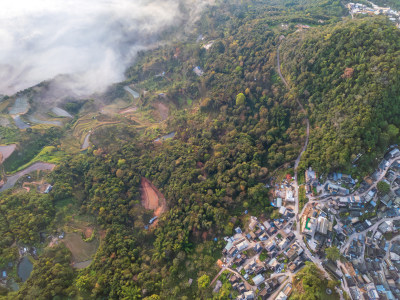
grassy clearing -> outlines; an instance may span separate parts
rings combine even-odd
[[[5,127],[0,126],[0,143],[4,144],[8,144],[18,142],[20,138],[20,132],[19,130],[15,128]]]
[[[8,100],[1,101],[0,104],[0,112],[2,112],[10,105],[11,101],[11,99],[6,99]]]
[[[87,242],[83,241],[81,233],[75,232],[70,232],[72,233],[67,233],[63,241],[66,246],[72,253],[72,259],[74,263],[79,262],[86,261],[92,258],[96,252],[100,244],[98,239],[94,238],[91,242]]]
[[[28,167],[34,163],[37,162],[46,162],[56,164],[60,162],[65,155],[65,153],[61,151],[58,151],[56,147],[52,146],[46,146],[31,160],[23,165],[17,168],[13,173],[20,171]]]
[[[299,210],[301,211],[304,207],[308,201],[308,198],[306,197],[305,186],[300,186],[299,189]]]

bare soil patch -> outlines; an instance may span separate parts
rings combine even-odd
[[[158,102],[154,104],[154,106],[156,109],[162,121],[166,120],[167,119],[169,114],[169,110],[168,106],[161,102]]]
[[[137,111],[137,107],[130,107],[125,109],[124,109],[120,111],[119,110],[119,114],[123,114],[132,113]]]
[[[16,144],[13,144],[5,146],[0,146],[0,163],[2,163],[13,153],[16,148]]]
[[[94,231],[95,230],[91,227],[86,227],[83,233],[86,239],[87,239],[91,237]]]
[[[142,205],[147,209],[152,210],[154,211],[154,215],[158,217],[167,210],[167,207],[165,198],[151,182],[145,178],[142,178],[141,183],[141,191]]]

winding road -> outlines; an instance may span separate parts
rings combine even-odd
[[[2,192],[8,189],[13,187],[20,177],[21,177],[35,171],[46,170],[53,170],[55,166],[54,164],[41,162],[36,162],[30,166],[25,169],[18,172],[13,175],[7,176],[7,180],[5,184],[0,188],[0,192]]]
[[[298,166],[300,161],[303,154],[306,150],[309,142],[310,127],[309,120],[307,116],[306,112],[303,106],[297,98],[296,97],[296,101],[299,106],[301,111],[304,113],[306,120],[306,140],[302,149],[300,153],[295,162],[294,171],[294,175],[295,185],[294,183],[295,191],[295,205],[296,227],[296,231],[299,235],[300,231],[299,207],[299,201],[298,194],[299,196],[298,173]],[[280,55],[280,48],[280,44],[277,49],[277,70],[280,77],[288,90],[290,87],[288,83],[282,74],[281,70]]]
[[[354,233],[350,236],[345,244],[341,248],[340,252],[343,253],[344,253],[349,246],[353,239],[359,236],[359,235],[367,233],[369,231],[373,231],[373,234],[377,229],[383,222],[388,221],[400,220],[400,216],[396,216],[398,217],[388,218],[381,219],[381,220],[365,230],[358,233]]]
[[[296,199],[295,204],[296,226],[296,231],[300,233],[300,224],[298,214],[299,216],[299,207],[298,192],[299,188],[298,183],[298,169],[299,163],[303,154],[306,150],[309,142],[310,126],[309,120],[307,116],[307,114],[303,106],[300,101],[296,98],[296,101],[300,108],[301,112],[303,112],[305,116],[306,124],[306,139],[303,147],[300,153],[295,162],[294,170],[295,172],[294,176],[295,184],[295,191]],[[280,55],[280,44],[277,49],[277,70],[280,77],[283,82],[289,91],[290,87],[288,83],[282,74],[281,70]]]
[[[296,101],[302,113],[304,113],[305,118],[306,122],[306,138],[304,144],[295,162],[294,168],[295,172],[294,178],[295,196],[295,217],[291,220],[296,220],[296,229],[294,232],[296,239],[299,244],[303,249],[305,253],[316,266],[322,271],[325,278],[330,279],[331,277],[327,271],[322,267],[322,261],[311,253],[305,244],[302,236],[300,232],[299,211],[299,203],[298,192],[299,188],[298,183],[298,168],[301,158],[303,154],[306,150],[309,142],[310,126],[309,120],[306,112],[303,106],[297,98]],[[210,287],[222,273],[223,271],[227,270],[237,275],[242,279],[245,284],[247,289],[255,290],[257,288],[255,286],[251,286],[239,273],[232,269],[228,267],[232,259],[231,257],[224,265],[219,272],[210,283]],[[277,71],[280,77],[288,90],[291,88],[288,83],[281,73],[280,54],[280,46],[278,46],[277,51]],[[273,274],[271,278],[275,277],[288,276],[284,283],[293,278],[294,273],[288,272],[284,272],[286,273]],[[269,299],[273,299],[278,293],[280,289],[278,289],[275,293],[270,296]],[[286,227],[293,224],[290,221],[288,223],[282,230],[286,228]],[[253,258],[248,259],[243,266],[247,264],[249,261],[255,259]],[[277,234],[271,236],[268,240],[274,239]],[[253,247],[252,243],[249,247]],[[259,255],[255,255],[256,258]],[[284,252],[282,250],[280,253]],[[342,299],[342,294],[340,298]]]

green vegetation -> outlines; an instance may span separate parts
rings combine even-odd
[[[310,262],[306,262],[306,266],[298,272],[294,278],[294,289],[291,296],[291,299],[296,300],[313,300],[338,299],[338,296],[334,289],[334,288],[338,283],[334,281],[329,281],[325,279],[322,275],[320,270],[314,264]],[[328,295],[326,292],[327,287],[332,290],[332,294]]]
[[[385,195],[390,192],[390,184],[386,183],[388,182],[381,181],[377,183],[377,188],[379,192],[381,195]]]
[[[333,246],[325,249],[326,257],[331,260],[334,261],[336,261],[340,259],[341,255],[339,249],[335,246]]]
[[[6,247],[12,245],[15,240],[25,244],[29,244],[33,245],[39,242],[39,232],[47,227],[50,223],[54,215],[54,208],[50,196],[38,194],[34,192],[30,193],[19,193],[15,194],[9,192],[5,194],[3,193],[0,199],[0,234],[2,238],[0,242],[0,251]]]
[[[374,166],[376,157],[383,153],[390,143],[397,142],[399,138],[397,134],[400,126],[398,116],[400,108],[399,85],[400,71],[400,31],[385,17],[370,17],[359,20],[349,20],[325,27],[321,30],[311,30],[302,37],[294,34],[284,42],[282,49],[285,75],[291,82],[293,97],[298,97],[306,106],[312,126],[310,142],[301,164],[303,169],[310,165],[321,174],[337,169],[352,172],[351,163],[358,153],[363,153],[357,171],[363,173],[370,172]]]
[[[60,156],[54,160],[54,156],[50,159],[50,155],[55,149],[54,147],[59,144],[59,140],[63,133],[61,129],[57,127],[53,127],[43,132],[38,130],[32,130],[30,133],[26,132],[20,137],[18,149],[4,162],[4,169],[8,172],[12,173],[24,167],[29,164],[42,159],[47,159],[51,162],[52,161],[59,160]],[[42,148],[47,147],[44,149]]]
[[[302,210],[308,201],[308,199],[306,195],[305,186],[303,185],[304,186],[299,186],[299,191],[298,189],[299,197],[299,210],[302,211]]]
[[[69,298],[76,295],[76,288],[73,284],[75,273],[70,264],[70,253],[62,244],[54,248],[47,249],[35,263],[31,276],[19,291],[15,293],[10,293],[9,299],[41,299],[64,298]]]
[[[400,3],[396,0],[374,0],[373,3],[379,6],[384,7],[389,7],[396,10],[400,10]]]
[[[293,163],[304,144],[304,114],[299,112],[296,97],[305,104],[312,126],[310,144],[300,166],[312,165],[320,174],[338,168],[347,168],[356,154],[363,153],[361,170],[367,170],[368,163],[386,148],[387,144],[398,140],[399,128],[399,46],[400,36],[391,24],[380,18],[340,21],[345,11],[338,0],[309,0],[233,1],[223,0],[204,12],[194,27],[193,34],[180,41],[174,40],[151,51],[138,53],[137,62],[126,71],[127,80],[110,88],[104,96],[109,101],[129,98],[123,89],[125,84],[133,84],[141,91],[141,97],[133,101],[138,111],[128,116],[110,116],[91,111],[93,101],[67,103],[64,108],[77,116],[62,129],[19,131],[0,127],[1,142],[19,142],[18,148],[4,164],[5,171],[13,172],[39,160],[58,163],[57,168],[45,179],[54,186],[50,194],[44,194],[10,191],[0,194],[0,268],[18,260],[17,245],[39,247],[39,256],[30,279],[15,293],[8,293],[11,299],[49,298],[58,299],[227,299],[232,290],[225,273],[221,277],[223,285],[218,295],[212,295],[209,284],[219,270],[216,263],[225,244],[221,237],[232,234],[234,227],[245,225],[251,214],[279,219],[280,214],[270,206],[269,191],[264,184],[276,169]],[[61,228],[69,228],[74,218],[89,218],[95,231],[86,241],[94,247],[100,245],[89,266],[79,271],[71,269],[71,261],[79,254],[69,250],[71,240],[81,234],[68,232],[63,242],[53,249],[39,243],[40,232],[55,233]],[[319,270],[313,264],[308,264],[296,275],[293,299],[332,299],[324,293],[327,287],[333,288],[336,283],[324,280]],[[149,219],[155,214],[142,206],[141,183],[143,177],[152,182],[165,197],[167,209],[150,228],[146,229]],[[276,49],[282,34],[286,35],[282,51],[283,71],[293,88],[288,93],[276,72]],[[84,153],[66,149],[74,137],[81,142],[90,129],[93,146]],[[165,104],[170,116],[159,124],[155,123],[160,104]],[[176,132],[175,138],[154,144],[154,137],[165,132]],[[196,40],[199,32],[214,43],[208,51]],[[300,210],[306,203],[305,188],[299,188]],[[309,32],[296,32],[298,23],[310,25]],[[198,77],[193,71],[193,66],[199,66],[205,73]],[[337,250],[327,248],[327,257],[335,258]],[[265,260],[268,256],[263,250],[259,258]]]
[[[262,251],[259,256],[260,261],[264,261],[268,258],[268,254],[267,251],[263,250]]]
[[[236,104],[237,106],[241,106],[245,105],[245,103],[246,99],[244,94],[243,93],[239,93],[236,98]]]
[[[16,142],[20,140],[21,134],[19,130],[15,128],[6,127],[0,126],[0,143],[3,144],[15,143]]]

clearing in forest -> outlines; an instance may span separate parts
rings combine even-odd
[[[86,261],[91,259],[96,252],[99,246],[99,242],[97,238],[95,238],[89,242],[85,242],[82,238],[81,233],[75,232],[67,233],[63,241],[67,248],[71,251],[72,255],[72,263],[77,263]]]
[[[141,191],[142,205],[147,209],[152,210],[154,211],[154,215],[158,217],[167,210],[167,207],[165,198],[151,182],[145,178],[142,178],[141,183]]]
[[[13,153],[16,148],[16,144],[10,144],[12,145],[0,146],[0,163],[2,163]]]

